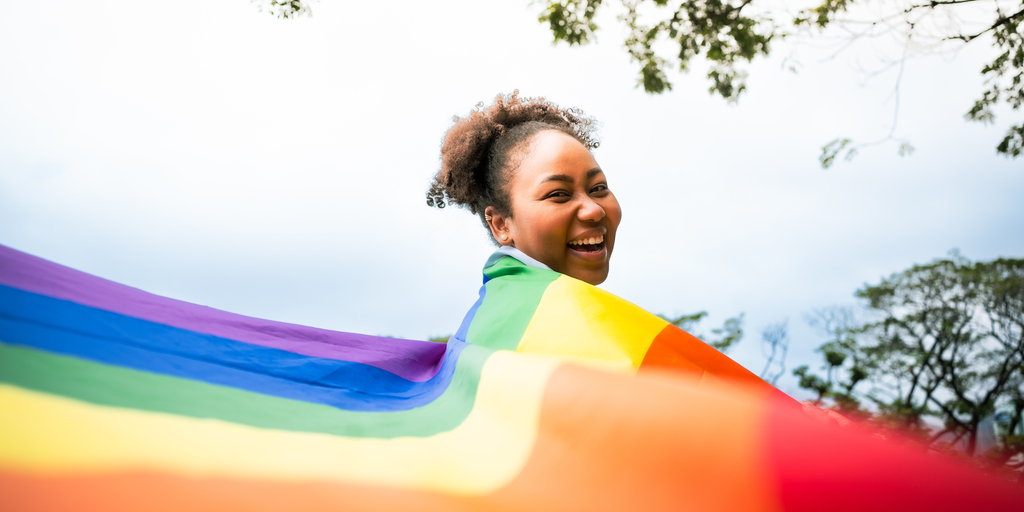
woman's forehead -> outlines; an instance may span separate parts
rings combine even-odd
[[[555,131],[546,131],[538,134],[532,144],[528,154],[520,164],[518,176],[522,181],[538,185],[549,182],[559,182],[574,183],[582,181],[588,181],[603,172],[588,149],[576,139],[566,134]]]

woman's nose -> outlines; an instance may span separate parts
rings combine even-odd
[[[582,221],[596,222],[604,218],[606,214],[604,208],[587,196],[578,211],[578,218]]]

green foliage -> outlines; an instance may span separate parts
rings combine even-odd
[[[694,57],[702,56],[712,65],[707,75],[712,83],[709,92],[718,94],[729,101],[736,101],[745,88],[746,73],[736,67],[741,61],[749,62],[758,55],[768,55],[769,43],[776,33],[767,20],[745,16],[742,12],[751,2],[722,0],[669,2],[665,0],[652,0],[655,9],[661,16],[652,24],[642,24],[639,9],[644,0],[623,0],[627,13],[620,18],[631,32],[626,42],[626,47],[633,60],[642,66],[641,83],[648,93],[660,93],[672,88],[665,72],[674,61],[681,71],[687,71]],[[666,40],[678,45],[678,52],[673,58],[658,56],[654,46],[661,40]]]
[[[825,145],[822,149],[822,153],[819,157],[819,160],[822,167],[826,169],[832,166],[839,153],[851,143],[851,139],[847,138],[838,138]],[[848,152],[846,158],[848,160],[852,158],[853,153]]]
[[[685,73],[695,58],[702,58],[710,64],[707,77],[711,83],[708,91],[734,103],[746,89],[747,72],[738,67],[760,55],[769,55],[772,40],[790,35],[780,27],[813,28],[823,30],[832,25],[839,25],[850,33],[851,42],[863,36],[855,28],[866,25],[870,29],[885,25],[905,27],[908,32],[906,45],[912,45],[916,28],[927,15],[954,17],[950,9],[975,3],[982,0],[934,0],[878,10],[875,21],[843,18],[857,2],[853,0],[824,0],[820,5],[791,14],[784,10],[764,10],[758,15],[749,14],[755,5],[755,0],[621,0],[626,12],[618,17],[628,30],[625,46],[631,58],[640,68],[637,84],[650,94],[661,94],[673,88],[667,72],[674,64]],[[939,42],[957,41],[967,44],[991,32],[998,56],[981,70],[987,88],[965,115],[966,119],[988,124],[995,121],[994,106],[1004,102],[1017,112],[1024,103],[1024,34],[1021,23],[1024,18],[1024,8],[1007,14],[997,7],[994,21],[974,34],[948,33],[939,37]],[[594,19],[604,0],[535,0],[543,6],[538,20],[551,30],[554,43],[565,42],[571,46],[584,45],[594,40],[598,27]],[[288,20],[311,13],[308,0],[251,0],[274,16]],[[1013,158],[1024,152],[1024,122],[1010,127],[996,148],[997,153]],[[846,150],[845,160],[850,161],[857,153],[849,138],[837,138],[823,147],[819,160],[824,169],[832,166],[840,151]],[[679,47],[675,55],[662,55],[657,48],[660,41]],[[915,149],[904,141],[898,148],[899,156],[909,156]],[[640,11],[649,7],[643,21]],[[757,7],[766,4],[768,0],[758,0]]]
[[[1024,8],[1009,15],[997,8],[990,24],[973,34],[961,34],[955,23],[939,22],[930,29],[921,29],[929,15],[937,20],[956,19],[958,8],[967,8],[982,0],[942,0],[881,4],[865,19],[849,17],[850,8],[867,4],[866,0],[823,0],[820,5],[791,14],[783,8],[762,0],[621,0],[625,11],[619,18],[629,32],[624,45],[632,60],[639,65],[638,85],[651,95],[673,90],[668,71],[673,65],[683,72],[689,71],[694,58],[701,58],[709,64],[709,91],[734,103],[745,90],[747,74],[742,65],[770,52],[772,41],[791,35],[784,27],[794,30],[814,29],[820,32],[834,26],[846,33],[850,43],[883,32],[899,32],[908,46],[937,48],[952,43],[969,43],[983,35],[991,33],[998,56],[982,70],[988,87],[965,118],[990,124],[995,118],[992,107],[1003,102],[1016,111],[1024,101],[1024,35],[1021,30]],[[538,21],[549,25],[555,43],[563,41],[571,45],[583,45],[593,40],[598,27],[594,20],[603,0],[536,0],[544,7]],[[852,146],[849,138],[837,138],[822,148],[819,158],[823,169],[833,165],[838,154],[845,150],[845,159],[850,161],[865,144]],[[1024,149],[1024,127],[1023,123],[1011,127],[996,148],[998,153],[1011,157],[1018,157]],[[910,144],[903,142],[898,147],[899,156],[908,156],[915,150]],[[665,47],[676,48],[674,52],[665,54]],[[760,14],[750,13],[757,7]]]
[[[259,4],[259,10],[264,10],[281,19],[293,19],[303,15],[311,15],[311,11],[308,0],[251,0],[255,3]]]
[[[848,0],[826,0],[819,6],[801,11],[793,18],[793,24],[797,26],[806,25],[813,25],[820,29],[824,28],[835,19],[836,15],[847,11]]]
[[[954,252],[951,257],[915,266],[857,290],[856,296],[864,300],[873,321],[857,322],[848,310],[833,309],[818,312],[809,320],[825,329],[831,339],[820,347],[828,377],[813,375],[806,366],[794,371],[800,386],[818,394],[818,402],[847,414],[871,417],[877,423],[916,433],[933,443],[960,444],[968,455],[982,456],[992,464],[1002,465],[1017,454],[1024,454],[1024,446],[1017,437],[1024,405],[1024,259],[1000,259],[988,262],[970,262]],[[997,447],[984,454],[976,452],[979,424],[999,413],[1006,424]],[[941,421],[945,428],[935,433],[924,422],[928,417]],[[861,406],[865,399],[873,410]]]
[[[712,336],[705,336],[695,332],[698,325],[702,319],[706,317],[708,313],[703,311],[693,314],[683,315],[673,318],[662,315],[658,316],[681,329],[694,335],[723,353],[743,339],[743,325],[744,313],[726,320],[722,326],[711,330]]]
[[[670,318],[663,315],[657,315],[661,318],[687,332],[691,332],[699,322],[709,314],[705,311],[701,311],[693,314],[685,314],[674,318]]]
[[[452,335],[444,335],[442,336],[431,337],[426,340],[430,342],[442,343],[446,343],[450,339]]]
[[[847,357],[845,353],[839,351],[824,349],[823,352],[825,359],[827,365],[831,368],[841,366]]]
[[[1010,157],[1018,157],[1024,147],[1024,124],[1013,126],[1009,129],[1007,134],[997,147],[997,152]]]
[[[809,368],[806,364],[794,369],[793,374],[799,378],[799,387],[816,392],[818,395],[814,402],[821,403],[824,397],[828,394],[831,389],[831,384],[816,375],[808,373]]]
[[[867,415],[853,388],[869,376],[865,367],[866,361],[856,351],[857,341],[852,335],[856,329],[856,321],[852,310],[848,308],[832,307],[816,311],[807,317],[808,324],[820,328],[830,339],[816,350],[822,354],[825,363],[822,367],[826,372],[826,377],[822,378],[811,373],[808,366],[799,367],[793,372],[799,379],[799,385],[816,393],[815,403],[819,405],[827,405],[844,415],[855,417],[863,417]]]
[[[538,19],[542,23],[547,23],[554,37],[554,42],[564,41],[571,45],[581,45],[589,43],[598,27],[593,19],[602,0],[566,0],[549,2]]]
[[[1002,100],[1014,110],[1019,110],[1024,101],[1024,85],[1021,80],[1024,75],[1024,34],[1021,29],[1021,22],[1024,17],[1024,8],[1008,16],[1000,12],[995,21],[988,29],[973,35],[960,35],[955,37],[967,43],[992,30],[994,48],[1001,52],[994,60],[982,69],[982,76],[986,78],[986,84],[988,88],[965,115],[967,119],[988,124],[994,122],[995,116],[991,108]],[[997,147],[997,152],[1010,157],[1018,157],[1024,147],[1024,123],[1012,126]]]
[[[710,341],[710,345],[724,353],[731,347],[742,339],[743,335],[742,323],[743,323],[744,314],[742,312],[739,316],[727,319],[721,328],[712,329],[711,333],[719,339]]]
[[[626,12],[618,17],[628,30],[625,46],[631,58],[640,68],[637,84],[650,94],[661,94],[673,88],[667,72],[673,66],[686,73],[695,57],[708,61],[709,92],[734,103],[746,89],[747,72],[739,67],[760,55],[769,55],[772,40],[790,35],[782,27],[825,29],[836,24],[849,33],[851,42],[865,35],[857,27],[899,26],[907,30],[906,45],[914,43],[915,29],[927,15],[955,18],[951,9],[975,3],[982,0],[931,0],[877,10],[875,21],[845,18],[851,6],[867,4],[865,0],[824,0],[820,5],[791,14],[783,9],[763,10],[758,15],[750,14],[756,0],[621,0]],[[965,115],[966,119],[988,124],[995,121],[994,106],[1004,102],[1017,112],[1024,103],[1024,34],[1021,23],[1024,18],[1024,8],[1012,13],[1005,13],[997,6],[994,19],[988,26],[972,34],[953,33],[955,24],[944,24],[950,32],[939,36],[938,43],[955,41],[967,44],[991,32],[998,56],[981,70],[987,88]],[[598,28],[595,18],[604,0],[536,0],[543,8],[537,19],[551,30],[554,43],[565,42],[571,46],[584,45],[594,40]],[[277,18],[288,19],[311,14],[308,0],[251,0]],[[1024,122],[1010,127],[996,148],[997,153],[1013,158],[1024,152]],[[847,162],[858,153],[849,138],[837,138],[823,147],[819,160],[823,168],[831,167],[839,153],[845,149]],[[679,48],[672,56],[659,53],[660,41]],[[900,156],[910,155],[915,149],[904,141],[897,150]],[[758,0],[756,6],[761,7],[768,0]]]
[[[639,63],[640,69],[638,84],[648,93],[659,94],[673,89],[666,70],[676,64],[682,72],[687,70],[693,57],[701,56],[712,64],[707,76],[713,82],[709,92],[718,94],[730,101],[735,101],[745,89],[746,73],[736,68],[737,64],[750,61],[758,55],[766,55],[775,32],[769,20],[749,16],[742,14],[751,1],[723,0],[688,0],[672,2],[668,0],[622,0],[626,12],[618,18],[629,31],[625,45],[633,61]],[[543,9],[537,20],[549,26],[555,43],[563,41],[572,46],[586,44],[593,40],[598,27],[594,20],[603,0],[542,0]],[[662,55],[654,48],[660,40],[678,45],[678,51],[674,56]],[[650,6],[658,15],[653,23],[645,24],[639,12],[642,6]]]

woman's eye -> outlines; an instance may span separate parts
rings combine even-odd
[[[566,198],[571,197],[571,195],[565,191],[556,191],[551,193],[546,197],[548,198]]]
[[[604,192],[608,191],[608,186],[605,184],[599,184],[597,185],[591,189],[591,193],[597,193]]]

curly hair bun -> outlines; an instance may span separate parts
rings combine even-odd
[[[441,168],[434,177],[426,196],[427,206],[443,208],[447,205],[461,206],[482,217],[485,207],[492,206],[504,215],[511,215],[508,192],[505,188],[518,164],[517,158],[527,147],[532,135],[547,130],[557,130],[572,136],[590,150],[600,145],[595,136],[597,122],[576,108],[563,108],[542,98],[521,98],[517,90],[507,95],[498,94],[492,105],[485,106],[482,101],[465,117],[454,117],[452,126],[444,136],[441,148]]]

